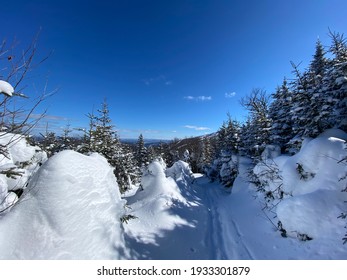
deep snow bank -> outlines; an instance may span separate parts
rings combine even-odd
[[[124,246],[122,227],[120,223],[120,218],[124,212],[124,201],[121,199],[116,180],[110,167],[105,159],[97,154],[87,156],[71,151],[64,151],[50,158],[33,177],[22,200],[6,215],[0,221],[0,259],[117,259],[126,257]]]
[[[343,213],[347,211],[347,204],[343,202],[347,200],[347,193],[342,191],[346,186],[347,164],[340,161],[347,156],[346,142],[347,134],[340,130],[333,129],[325,132],[317,138],[308,140],[304,144],[299,152],[292,157],[282,156],[265,159],[254,168],[254,172],[263,188],[266,196],[267,203],[276,210],[277,217],[286,231],[287,235],[292,236],[318,238],[323,237],[341,240],[345,233],[345,220],[337,218]]]

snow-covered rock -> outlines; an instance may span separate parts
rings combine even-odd
[[[116,180],[112,169],[104,159],[98,155],[87,156],[71,151],[63,151],[49,159],[32,178],[28,187],[20,201],[11,211],[0,220],[0,259],[115,259],[126,258],[127,254],[124,247],[123,232],[120,219],[124,213],[124,200],[121,199]]]

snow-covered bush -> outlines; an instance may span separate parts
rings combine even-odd
[[[4,152],[0,156],[0,214],[3,214],[9,210],[18,200],[17,194],[21,194],[26,187],[32,175],[47,158],[47,154],[38,147],[29,145],[24,136],[10,133],[3,133],[0,137],[0,143]]]
[[[212,164],[206,168],[205,173],[210,179],[212,181],[219,180],[223,186],[228,187],[232,187],[235,180],[238,174],[239,160],[239,156],[225,150],[221,150],[218,158],[214,160]]]
[[[260,158],[259,162],[250,173],[253,179],[252,183],[256,186],[258,191],[264,195],[265,208],[271,209],[275,206],[288,194],[284,192],[283,187],[283,178],[281,174],[281,168],[283,164],[288,158],[287,156],[281,156],[281,150],[279,146],[275,145],[267,145],[264,150]]]
[[[220,170],[219,173],[219,177],[222,184],[226,187],[232,187],[233,184],[238,174],[239,160],[238,156],[224,151],[222,151],[221,158],[222,165]]]
[[[187,185],[191,183],[193,179],[192,175],[193,175],[188,163],[181,160],[180,160],[176,162],[171,166],[172,167],[166,169],[165,172],[166,176],[173,178],[176,182],[178,181],[182,181]]]
[[[148,165],[147,170],[143,175],[141,181],[141,186],[136,194],[127,198],[128,204],[128,214],[138,218],[130,220],[128,224],[124,224],[126,232],[136,242],[148,244],[156,244],[156,238],[164,236],[165,231],[172,230],[178,226],[187,225],[187,222],[176,214],[171,213],[171,209],[177,206],[188,205],[187,200],[183,197],[180,189],[178,185],[172,177],[168,177],[165,172],[166,166],[165,162],[161,159],[157,159]],[[173,165],[173,167],[167,171],[170,176],[176,176],[176,180],[184,180],[189,173],[189,168],[185,162],[181,161]],[[184,174],[177,174],[178,170],[184,171]]]
[[[25,201],[16,204],[11,211],[0,220],[0,259],[111,259],[128,258],[124,245],[123,232],[120,220],[124,213],[125,201],[121,199],[116,180],[113,174],[113,170],[104,158],[98,154],[87,156],[71,151],[62,151],[49,159],[31,179],[25,195]]]
[[[317,238],[320,236],[332,234],[343,236],[343,232],[344,221],[337,217],[346,212],[347,205],[343,202],[347,200],[347,193],[342,192],[346,187],[347,178],[343,176],[347,173],[347,165],[341,164],[341,160],[347,156],[347,152],[345,148],[347,138],[347,134],[341,130],[331,129],[326,131],[316,138],[304,141],[300,151],[293,156],[281,156],[270,159],[264,160],[254,167],[254,173],[262,183],[266,194],[271,192],[276,214],[288,236],[297,236],[302,239],[309,240],[306,238]],[[281,193],[275,192],[280,189]]]

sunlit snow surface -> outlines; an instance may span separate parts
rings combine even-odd
[[[282,200],[276,200],[276,205],[271,209],[264,209],[264,198],[249,181],[248,173],[253,167],[249,159],[239,158],[239,174],[232,189],[225,189],[217,181],[213,182],[201,174],[192,174],[187,163],[180,161],[168,169],[160,159],[151,163],[142,178],[140,188],[132,190],[121,197],[113,171],[104,158],[97,154],[87,156],[71,151],[61,152],[51,158],[34,174],[24,195],[10,212],[0,217],[0,259],[7,259],[347,259],[347,245],[343,245],[342,239],[345,233],[346,220],[336,218],[342,213],[347,211],[346,193],[341,191],[347,182],[343,177],[347,171],[345,163],[338,163],[346,155],[345,134],[340,131],[329,131],[319,137],[306,142],[299,153],[291,157],[268,152],[268,167],[275,163],[283,180],[272,180],[267,187],[271,191],[281,183],[287,193]],[[316,174],[303,180],[297,170],[297,163],[303,164],[304,170]],[[287,231],[287,238],[282,237],[276,224],[280,220]],[[302,241],[297,238],[297,233],[306,234],[314,239],[309,241]],[[257,173],[266,170],[266,165],[259,165],[253,170]],[[120,217],[133,217],[121,224]],[[16,153],[27,148],[24,144]]]
[[[121,200],[117,184],[112,170],[104,158],[95,154],[88,157],[72,151],[64,151],[54,156],[46,162],[32,180],[22,200],[6,215],[0,220],[0,258],[5,259],[115,259],[128,257],[124,245],[123,232],[120,222],[120,218],[124,210],[124,201]]]

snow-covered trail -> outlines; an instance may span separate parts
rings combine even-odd
[[[211,248],[209,238],[206,237],[211,218],[208,205],[206,205],[205,200],[204,189],[196,184],[196,188],[187,190],[187,188],[181,189],[183,197],[190,203],[188,205],[175,201],[167,212],[168,216],[160,216],[165,214],[161,211],[159,213],[150,213],[142,208],[141,211],[133,212],[140,217],[124,225],[126,234],[126,239],[127,247],[131,248],[133,258],[138,259],[199,259],[204,260],[213,259],[215,248]],[[171,224],[173,217],[177,218],[172,227],[163,229],[163,223]],[[144,233],[152,232],[150,238],[145,238]],[[150,211],[154,210],[149,206]],[[145,228],[142,233],[142,228]]]
[[[134,215],[144,215],[132,221],[125,225],[127,247],[132,249],[132,256],[136,259],[238,259],[253,259],[253,255],[245,242],[236,222],[232,219],[232,215],[225,216],[226,210],[224,201],[230,201],[231,194],[224,189],[218,182],[212,182],[206,177],[201,174],[194,174],[195,178],[191,184],[187,185],[178,183],[182,196],[187,200],[189,205],[177,202],[168,210],[169,216],[165,218],[169,220],[176,216],[178,222],[173,228],[167,229],[162,229],[162,220],[158,215],[156,219],[153,207],[148,207],[145,212],[143,205],[140,212],[135,210]],[[151,236],[145,236],[148,232],[152,232]],[[136,234],[134,228],[139,228]],[[146,231],[141,229],[146,227]]]
[[[225,217],[226,210],[225,205],[222,201],[230,201],[230,193],[223,189],[218,182],[210,182],[209,179],[203,176],[196,180],[196,184],[200,190],[201,199],[205,202],[205,205],[208,209],[208,225],[205,231],[206,237],[209,241],[209,244],[211,259],[254,259],[252,252],[243,238],[243,236],[237,224],[234,220],[232,210],[229,212],[227,217]]]
[[[283,238],[274,223],[269,220],[275,214],[262,211],[263,205],[255,190],[250,187],[247,176],[247,171],[250,165],[248,159],[240,158],[239,175],[236,179],[231,190],[227,190],[217,182],[212,182],[206,177],[201,174],[194,174],[194,181],[191,177],[181,176],[179,172],[174,176],[176,180],[166,177],[164,173],[159,181],[150,174],[145,190],[127,200],[132,209],[129,213],[139,217],[124,225],[126,246],[131,252],[131,259],[190,259],[203,260],[226,259],[232,260],[253,259],[260,260],[283,259],[346,259],[346,251],[338,237],[333,243],[329,238],[318,238],[308,242],[303,242],[296,238]],[[334,251],[330,250],[333,245]]]

